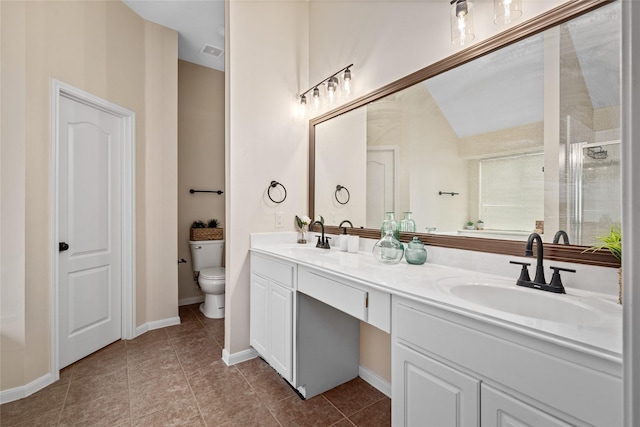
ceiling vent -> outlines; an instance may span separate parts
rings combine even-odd
[[[206,44],[201,50],[202,53],[213,56],[217,58],[221,57],[224,51],[220,48],[212,45]]]

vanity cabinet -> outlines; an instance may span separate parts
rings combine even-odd
[[[446,307],[441,307],[393,296],[392,365],[392,420],[394,426],[424,425],[426,419],[429,425],[489,426],[622,426],[622,389],[621,366],[605,356],[587,352],[519,331]]]
[[[479,426],[480,381],[472,377],[454,369],[402,344],[396,344],[393,350],[395,362],[393,375],[394,385],[399,382],[403,387],[394,387],[393,398],[393,426],[417,426],[422,425],[445,426]]]
[[[293,383],[293,315],[297,265],[257,254],[251,254],[250,304],[250,344],[273,368],[289,382]]]
[[[365,321],[389,333],[391,327],[391,294],[373,288],[361,282],[295,263],[261,253],[251,252],[250,304],[250,345],[305,398],[310,398],[359,376],[360,321]]]

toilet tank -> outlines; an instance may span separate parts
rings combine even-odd
[[[189,241],[191,251],[192,267],[194,271],[200,271],[205,268],[216,267],[222,267],[223,246],[224,242],[223,240],[204,240],[202,241]]]

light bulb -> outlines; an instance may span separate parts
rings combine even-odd
[[[346,95],[350,95],[351,89],[351,73],[349,69],[348,69],[344,71],[343,80],[343,89]]]
[[[459,42],[462,47],[465,44],[466,34],[466,23],[464,15],[460,15],[457,19],[457,27],[459,35]]]
[[[470,1],[464,0],[454,0],[450,3],[452,4],[451,13],[451,40],[453,45],[463,46],[471,41],[475,38],[473,24],[473,5]]]
[[[329,100],[332,103],[335,99],[337,88],[337,79],[334,77],[330,77],[327,83],[327,88]]]
[[[307,105],[306,97],[307,96],[304,95],[300,96],[299,109],[300,114],[303,116],[306,114],[306,103]]]
[[[468,7],[466,1],[460,1],[456,2],[456,17],[460,18],[466,16],[468,13]]]
[[[316,86],[313,90],[313,105],[314,111],[317,111],[319,109],[320,103],[320,93],[318,88]]]

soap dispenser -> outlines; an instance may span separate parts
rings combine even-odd
[[[349,237],[347,233],[346,226],[346,224],[350,225],[353,229],[353,223],[349,220],[343,220],[338,226],[342,228],[342,232],[338,237],[338,248],[342,251],[346,252],[348,249],[348,243]]]
[[[346,252],[348,247],[348,236],[347,232],[346,227],[342,227],[342,232],[338,237],[338,246],[340,250],[341,251]]]

